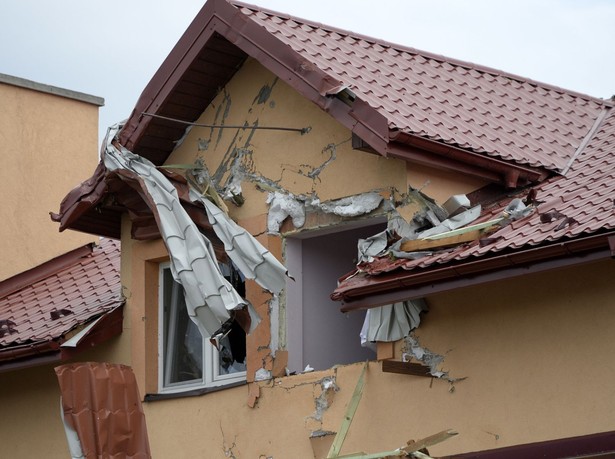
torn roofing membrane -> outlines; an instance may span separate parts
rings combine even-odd
[[[218,265],[211,242],[201,232],[180,203],[176,188],[150,161],[133,153],[121,146],[114,144],[113,138],[122,126],[116,124],[107,135],[103,160],[106,168],[111,171],[117,171],[120,178],[135,179],[141,184],[145,199],[154,214],[171,261],[171,271],[175,280],[183,286],[189,316],[196,323],[204,338],[214,335],[221,325],[231,318],[229,311],[247,307],[253,320],[251,325],[256,326],[256,313],[250,304],[240,296],[222,274]],[[216,233],[224,243],[227,254],[243,274],[274,294],[278,294],[285,285],[286,269],[252,236],[233,222],[228,216],[195,190],[190,190],[190,198],[202,203]]]

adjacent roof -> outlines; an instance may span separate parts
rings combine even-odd
[[[514,269],[520,274],[529,272],[528,266],[536,262],[550,260],[554,263],[569,263],[578,258],[578,262],[613,256],[615,248],[615,110],[611,109],[580,155],[576,159],[565,176],[556,176],[535,187],[537,208],[529,217],[515,221],[482,240],[460,245],[452,249],[434,251],[432,255],[414,260],[382,258],[361,265],[359,274],[344,278],[334,293],[332,298],[346,301],[345,309],[374,306],[397,297],[410,297],[438,291],[436,284],[462,286],[464,282],[479,282],[478,274],[489,274],[485,279],[497,278],[500,269],[509,277]],[[477,222],[490,220],[501,213],[512,197],[507,198],[489,207]]]
[[[120,245],[118,241],[103,239],[99,245],[82,247],[21,274],[8,279],[0,284],[0,371],[45,361],[55,361],[71,356],[76,349],[61,349],[61,345],[68,339],[70,332],[103,315],[108,315],[107,320],[100,323],[100,328],[90,329],[88,345],[97,343],[121,333],[122,320],[121,307],[124,302],[121,291],[119,268],[120,260]]]
[[[195,121],[248,57],[252,57],[348,128],[361,142],[380,154],[475,175],[511,187],[537,182],[554,173],[564,173],[578,155],[605,108],[612,107],[613,103],[492,69],[440,56],[237,2],[208,0],[146,87],[118,137],[121,145],[159,165],[163,164],[185,133],[187,125],[153,115],[190,122]],[[63,226],[110,237],[119,237],[120,214],[127,209],[124,201],[135,198],[125,186],[114,190],[102,165],[87,184],[73,191],[56,216]]]

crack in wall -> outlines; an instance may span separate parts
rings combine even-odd
[[[220,430],[222,437],[222,448],[225,457],[232,459],[237,459],[241,456],[236,456],[235,448],[237,448],[236,439],[237,441],[237,435],[234,436],[233,441],[230,446],[227,447],[227,442],[226,437],[224,431],[222,427],[222,423],[220,421]]]
[[[444,363],[445,356],[431,351],[427,348],[420,345],[418,338],[414,333],[410,333],[410,335],[406,336],[402,347],[402,352],[430,368],[430,374],[434,377],[448,382],[451,386],[448,390],[453,393],[455,389],[454,384],[467,379],[467,377],[451,378],[448,372],[441,368],[443,361]]]
[[[315,397],[315,412],[309,417],[312,419],[321,422],[324,414],[329,407],[333,402],[333,397],[334,393],[339,391],[339,388],[336,383],[336,377],[334,376],[323,378],[320,382],[321,392],[319,396]]]

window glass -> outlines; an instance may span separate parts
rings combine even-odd
[[[173,391],[226,384],[245,379],[246,337],[244,330],[233,320],[224,325],[224,334],[212,343],[207,339],[203,339],[196,325],[190,318],[186,308],[183,289],[181,285],[174,281],[168,263],[161,266],[161,289],[160,293],[161,305],[160,347],[161,389]],[[244,279],[230,264],[221,266],[225,276],[233,285],[241,296],[245,295]]]

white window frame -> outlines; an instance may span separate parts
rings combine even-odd
[[[170,263],[166,262],[159,265],[158,317],[158,385],[160,393],[175,393],[198,389],[221,386],[246,381],[246,372],[241,372],[226,374],[220,374],[219,357],[219,352],[211,343],[208,339],[202,338],[202,351],[203,359],[202,366],[203,370],[202,379],[168,384],[165,382],[164,363],[166,352],[164,340],[164,330],[165,326],[164,315],[164,276],[165,270],[170,270]],[[174,288],[181,288],[180,284],[174,281]],[[176,314],[172,314],[172,321],[176,318]]]

